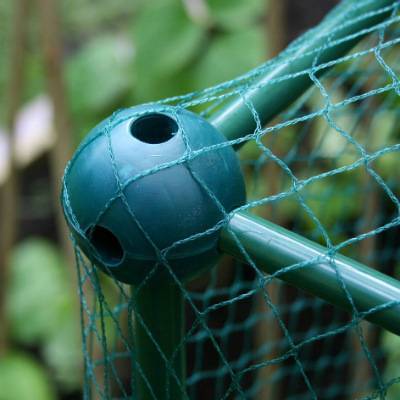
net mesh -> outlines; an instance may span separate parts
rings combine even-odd
[[[247,202],[243,208],[392,276],[398,276],[400,265],[400,178],[399,48],[400,34],[398,2],[394,2],[389,17],[383,22],[368,29],[369,34],[348,54],[329,63],[331,69],[321,77],[317,50],[314,63],[306,72],[314,84],[299,99],[267,125],[240,139],[230,140],[231,144],[244,143],[239,155],[246,182]],[[345,312],[274,278],[260,282],[261,272],[256,265],[246,265],[226,256],[208,273],[180,287],[185,298],[186,332],[184,339],[187,355],[187,398],[194,399],[324,399],[382,398],[394,400],[400,398],[400,339],[376,326],[358,319],[356,313]],[[133,340],[133,309],[131,288],[99,272],[76,246],[82,316],[83,351],[85,366],[85,398],[129,398],[133,395],[132,378],[136,367]],[[202,91],[158,102],[195,111],[207,118],[227,100],[246,92],[259,76],[279,65],[281,58],[277,58],[236,79]],[[286,53],[294,52],[313,36],[312,30],[290,46]],[[296,75],[286,75],[279,79],[291,81]],[[346,20],[343,24],[353,24],[355,20]]]

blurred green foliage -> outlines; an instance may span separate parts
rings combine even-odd
[[[59,252],[53,245],[42,239],[30,239],[15,246],[10,267],[10,275],[9,294],[7,299],[10,327],[14,337],[19,341],[26,344],[31,344],[35,342],[45,342],[49,336],[57,332],[60,319],[63,315],[63,311],[69,302],[68,271]],[[25,323],[29,319],[29,324]]]
[[[143,102],[196,90],[230,79],[256,66],[266,58],[267,52],[266,36],[262,24],[256,23],[265,6],[265,2],[258,0],[229,2],[225,1],[210,1],[207,5],[207,15],[202,19],[197,21],[183,5],[185,3],[172,0],[154,1],[145,1],[139,8],[132,32],[137,51],[132,74],[136,77],[134,88],[136,102]]]
[[[130,42],[122,36],[106,34],[100,34],[96,39],[91,39],[75,52],[66,64],[65,75],[68,89],[70,109],[73,116],[74,127],[77,133],[76,143],[101,119],[103,114],[108,113],[112,110],[113,104],[119,104],[129,96],[132,82],[129,63],[132,50]]]
[[[54,380],[60,384],[63,390],[77,389],[81,381],[80,356],[80,338],[79,319],[76,313],[76,299],[73,295],[73,290],[69,272],[62,255],[57,247],[46,240],[37,238],[32,238],[24,241],[15,246],[12,257],[10,268],[10,279],[6,301],[11,334],[15,341],[25,346],[39,348],[44,361],[48,367]],[[32,364],[27,364],[29,369]]]
[[[89,0],[76,0],[72,2],[64,0],[60,4],[63,28],[65,75],[69,97],[69,106],[72,111],[77,144],[90,128],[116,108],[158,99],[200,89],[234,77],[256,66],[266,59],[268,52],[266,32],[261,16],[266,12],[266,0],[245,1],[240,0],[230,1],[212,0],[205,1],[206,17],[198,20],[184,0],[138,0],[130,4],[122,1],[100,1],[95,4]],[[26,26],[29,33],[29,42],[26,57],[26,73],[25,96],[27,100],[46,90],[45,74],[43,69],[36,12]],[[11,29],[12,0],[4,0],[0,6],[0,17],[3,22],[0,28],[0,90],[3,94],[7,89],[7,79],[9,67],[9,49]],[[0,121],[4,120],[7,98],[0,96]]]
[[[55,388],[46,372],[39,362],[26,354],[15,353],[12,353],[0,359],[0,400],[23,400],[27,399],[34,400],[52,400],[56,399],[56,393]]]

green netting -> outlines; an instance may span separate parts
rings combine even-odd
[[[239,154],[246,182],[247,203],[242,207],[271,221],[395,277],[400,273],[400,156],[400,86],[398,76],[400,67],[398,2],[394,2],[390,16],[383,22],[368,29],[369,34],[350,53],[331,62],[332,69],[321,77],[317,49],[314,65],[304,72],[313,82],[312,87],[269,124],[240,139],[230,141],[231,145],[246,142]],[[216,267],[206,274],[180,287],[185,298],[186,332],[184,339],[187,355],[187,399],[327,399],[382,398],[394,400],[400,398],[400,338],[356,317],[358,312],[348,313],[282,282],[276,278],[261,281],[257,265],[245,265],[225,256]],[[83,353],[85,364],[85,398],[130,398],[133,392],[135,371],[140,373],[133,342],[135,310],[135,290],[98,272],[76,245],[82,315]],[[245,75],[212,88],[159,102],[197,112],[207,118],[233,97],[243,95],[260,75],[280,64],[280,56]],[[315,34],[311,31],[287,49],[285,55],[293,53]],[[295,75],[285,75],[281,80],[293,80]],[[356,20],[345,20],[342,24],[351,25]],[[112,123],[119,124],[118,111]],[[217,146],[203,150],[217,152]],[[226,223],[232,213],[221,218]],[[330,35],[334,32],[326,32],[327,46]],[[110,144],[110,158],[114,152]],[[124,196],[122,189],[117,195]]]

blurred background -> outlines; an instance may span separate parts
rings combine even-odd
[[[79,303],[74,255],[59,206],[60,181],[64,167],[77,145],[91,128],[118,108],[197,90],[233,78],[272,57],[300,34],[317,23],[338,1],[330,0],[137,0],[130,2],[119,0],[1,0],[0,6],[0,311],[0,400],[25,400],[79,399],[82,395],[82,353]],[[394,361],[389,368],[397,368]]]

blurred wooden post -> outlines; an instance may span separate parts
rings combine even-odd
[[[75,260],[71,243],[69,240],[69,232],[63,218],[59,199],[59,195],[61,191],[61,181],[65,167],[72,154],[72,142],[71,138],[72,128],[72,121],[67,103],[67,93],[63,76],[63,48],[60,30],[60,24],[56,2],[53,0],[37,0],[39,21],[40,21],[42,50],[44,59],[44,66],[46,71],[47,83],[49,92],[54,110],[54,125],[56,137],[55,143],[50,155],[51,159],[51,167],[53,195],[57,220],[58,236],[68,263],[71,267],[75,264]],[[71,276],[76,282],[75,271],[72,271]]]
[[[60,27],[61,25],[58,8],[59,4],[54,0],[37,0],[37,9],[41,38],[41,45],[44,67],[46,73],[47,85],[53,108],[55,137],[55,143],[50,152],[51,172],[51,183],[53,194],[53,201],[56,219],[56,224],[58,232],[58,238],[67,264],[69,268],[71,283],[71,290],[75,298],[76,309],[77,315],[79,308],[79,300],[76,288],[79,284],[76,272],[74,267],[75,263],[74,251],[69,236],[69,232],[63,217],[59,198],[61,190],[61,182],[65,166],[72,155],[73,146],[72,139],[72,120],[67,102],[67,92],[64,79],[63,70],[63,44]],[[84,293],[87,300],[91,298],[90,291],[85,286]],[[100,375],[98,378],[101,383],[102,380]]]
[[[15,124],[17,112],[21,102],[23,87],[25,50],[26,46],[27,36],[26,32],[27,28],[28,10],[29,0],[15,0],[14,4],[14,15],[12,24],[11,47],[9,64],[10,68],[8,92],[6,97],[9,105],[6,118],[7,127],[9,134],[9,143],[10,165],[9,172],[4,185],[0,189],[1,196],[0,203],[1,207],[0,226],[0,342],[0,356],[6,352],[8,347],[8,334],[6,313],[5,306],[5,298],[8,280],[8,269],[10,258],[10,254],[17,235],[18,197],[18,179],[15,164],[14,138]]]
[[[286,0],[273,0],[267,2],[265,24],[266,29],[265,32],[266,36],[268,59],[277,56],[284,48],[286,44]],[[257,324],[255,331],[255,348],[261,348],[267,341],[270,345],[269,350],[260,361],[267,361],[277,357],[279,343],[282,338],[282,331],[276,318],[272,316],[268,319],[262,317]],[[273,365],[261,368],[257,373],[256,380],[262,385],[257,393],[256,400],[275,399],[279,394],[279,384],[271,382],[274,375],[280,366],[274,363]],[[278,177],[281,173],[281,169],[275,162],[271,161],[264,166],[262,172],[262,176],[265,177],[265,184],[268,189],[268,196],[279,192],[279,181]],[[281,287],[280,282],[274,281],[269,283],[268,287],[262,290],[267,290],[270,300],[275,306],[279,306]],[[255,303],[255,307],[258,314],[266,316],[271,315],[272,311],[267,305],[263,294],[259,293],[256,298]],[[266,219],[272,219],[273,209],[271,205],[266,205],[262,215]],[[270,150],[279,157],[279,149],[275,146]],[[276,223],[280,224],[284,221],[278,221],[274,219]]]

